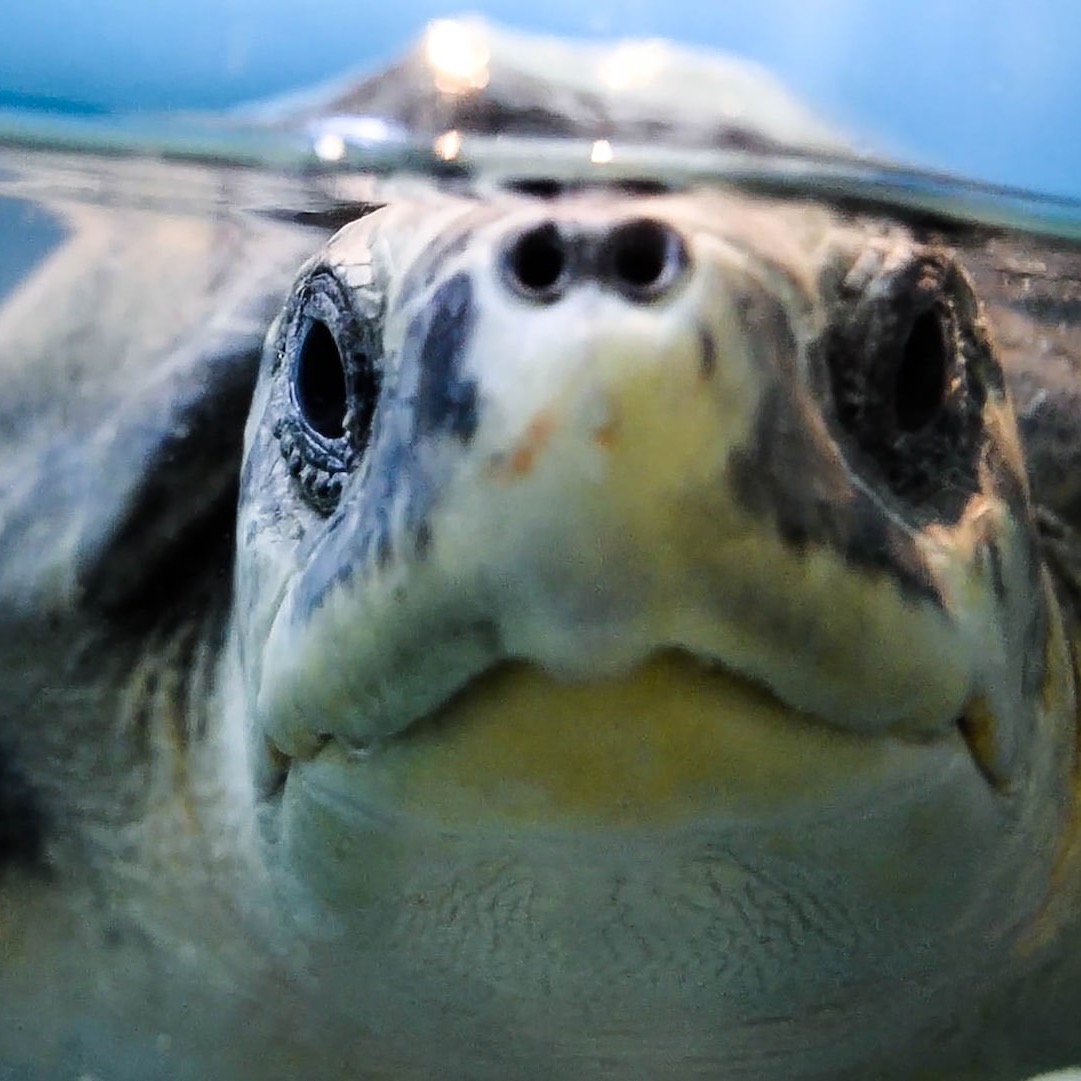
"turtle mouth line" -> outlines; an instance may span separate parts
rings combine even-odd
[[[471,680],[440,705],[392,733],[361,739],[326,731],[294,757],[266,740],[273,781],[266,795],[282,790],[293,772],[315,769],[333,772],[335,788],[358,788],[382,805],[422,804],[438,815],[471,815],[461,807],[501,807],[513,816],[574,812],[602,818],[654,818],[677,809],[686,814],[718,806],[760,812],[790,800],[835,800],[837,787],[881,777],[893,758],[948,744],[964,750],[987,780],[999,787],[985,713],[976,712],[938,730],[853,731],[798,710],[756,683],[717,664],[707,664],[684,652],[670,651],[656,655],[623,676],[580,682],[562,682],[529,663],[502,661]]]

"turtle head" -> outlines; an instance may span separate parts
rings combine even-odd
[[[881,972],[947,983],[976,945],[1012,950],[1044,901],[1068,785],[1074,686],[1066,646],[1039,552],[1017,432],[999,363],[967,275],[950,252],[901,228],[803,203],[764,202],[724,192],[631,197],[588,192],[547,201],[515,197],[385,207],[346,227],[303,270],[269,338],[248,431],[239,520],[235,644],[241,717],[261,790],[280,818],[285,852],[321,890],[350,906],[371,895],[372,866],[385,866],[399,910],[443,875],[512,851],[552,914],[590,904],[629,874],[648,879],[636,908],[697,903],[702,862],[730,877],[712,887],[713,915],[684,929],[691,940],[713,927],[747,931],[736,911],[746,882],[774,883],[782,924],[810,921],[777,956],[747,947],[769,969],[751,1009],[773,1009],[797,980],[809,996],[827,979],[855,986]],[[596,847],[553,887],[545,870],[553,837]],[[738,990],[730,972],[709,985]]]

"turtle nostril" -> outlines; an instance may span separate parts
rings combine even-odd
[[[679,234],[663,223],[649,219],[640,219],[620,225],[612,231],[605,243],[605,260],[609,279],[618,290],[630,299],[642,301],[654,299],[672,286],[688,263],[687,251]]]
[[[567,268],[568,256],[564,239],[554,222],[547,222],[519,234],[506,252],[503,262],[504,274],[518,293],[531,300],[546,302],[556,299]]]

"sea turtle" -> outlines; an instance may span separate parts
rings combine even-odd
[[[0,1078],[931,1078],[1014,1078],[1081,1059],[1081,841],[1077,681],[1079,256],[1067,247],[733,187],[591,184],[388,181],[328,240],[324,215],[253,215],[275,181],[229,169],[101,159],[91,192],[74,185],[91,164],[44,153],[8,161],[3,194],[33,200],[57,235],[0,307],[4,394],[0,404]],[[584,107],[549,64],[537,99],[497,97],[472,68],[464,101],[502,127],[554,100],[553,131]],[[419,101],[424,87],[409,66],[368,86]],[[772,146],[780,136],[755,119],[732,143]],[[653,116],[648,95],[605,138]],[[581,70],[584,55],[561,43],[562,68]]]

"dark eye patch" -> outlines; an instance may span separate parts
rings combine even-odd
[[[841,442],[856,469],[884,480],[895,495],[915,509],[937,517],[956,518],[979,487],[978,467],[983,440],[983,410],[991,377],[998,370],[989,343],[979,323],[975,299],[963,272],[946,253],[923,251],[899,267],[891,267],[836,298],[836,314],[820,343],[832,391],[833,418],[841,431]]]

